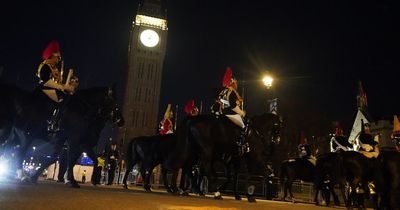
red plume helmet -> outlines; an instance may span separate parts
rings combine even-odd
[[[339,122],[336,123],[335,132],[335,136],[343,136],[343,131]]]
[[[300,144],[306,144],[307,143],[306,140],[305,136],[304,131],[301,131],[300,138]]]
[[[223,78],[223,87],[229,87],[231,85],[232,79],[232,71],[230,67],[227,67]]]
[[[192,99],[193,100],[189,100],[185,106],[184,108],[184,112],[188,114],[192,112],[192,111],[195,106],[194,100]]]
[[[59,43],[55,40],[54,40],[50,42],[47,46],[43,52],[42,56],[43,60],[49,59],[48,58],[52,55],[56,55],[60,56],[60,48]]]

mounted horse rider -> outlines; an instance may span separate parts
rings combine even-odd
[[[247,134],[248,128],[248,120],[244,121],[246,113],[241,107],[243,100],[239,94],[237,90],[237,80],[233,76],[231,68],[227,67],[224,75],[222,84],[224,89],[219,93],[218,98],[215,104],[211,108],[213,113],[218,116],[218,115],[223,114],[231,121],[242,129],[241,135],[236,142],[239,148],[239,156],[250,151],[249,145],[245,138]]]
[[[369,158],[373,158],[371,157],[377,158],[379,154],[379,146],[378,148],[380,135],[378,134],[374,136],[372,135],[370,131],[370,127],[369,123],[364,123],[363,119],[361,119],[361,131],[358,138],[360,148],[358,152],[362,153],[365,156]]]
[[[70,68],[67,80],[64,84],[63,81],[63,63],[61,59],[61,53],[59,43],[53,39],[47,46],[43,52],[42,57],[43,61],[39,66],[37,72],[37,76],[39,79],[39,84],[38,88],[54,102],[55,102],[55,109],[48,123],[48,131],[53,132],[57,132],[59,129],[60,112],[64,106],[67,100],[68,96],[73,94],[78,85],[78,78],[73,76],[73,70]],[[62,62],[61,67],[60,71],[57,66],[60,62]]]
[[[335,126],[335,130],[333,135],[330,140],[330,148],[331,152],[348,151],[353,150],[353,145],[349,143],[347,138],[348,137],[344,136],[343,131],[339,122],[336,122]]]
[[[306,136],[305,138],[303,131],[301,134],[300,143],[298,146],[298,150],[299,156],[302,160],[306,160],[310,162],[315,166],[316,162],[316,158],[312,155],[312,151],[311,147],[308,143]]]
[[[172,120],[173,118],[173,112],[171,108],[171,104],[168,104],[167,107],[166,111],[164,115],[164,118],[160,123],[159,133],[160,135],[164,135],[174,133],[174,128]]]

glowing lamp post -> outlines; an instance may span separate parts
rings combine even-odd
[[[273,78],[268,72],[263,78],[262,80],[264,85],[266,86],[267,90],[271,89],[274,80]],[[270,99],[272,100],[268,100],[267,107],[268,105],[270,113],[278,114],[277,113],[277,99]],[[268,97],[266,98],[271,98],[271,96],[266,96]],[[268,94],[269,95],[272,93],[272,92]]]
[[[273,79],[270,75],[266,75],[265,77],[264,75],[262,82],[263,80],[263,83],[267,88],[268,89],[272,87]]]

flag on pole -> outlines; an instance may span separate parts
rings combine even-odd
[[[364,110],[365,112],[368,106],[367,97],[367,96],[363,88],[362,83],[363,82],[359,81],[358,93],[357,98],[357,103],[358,109],[364,112]]]

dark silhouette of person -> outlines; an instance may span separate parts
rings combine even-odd
[[[116,166],[117,166],[119,155],[119,153],[117,149],[117,145],[114,143],[112,144],[107,156],[108,174],[108,180],[107,185],[112,185],[114,179]]]

